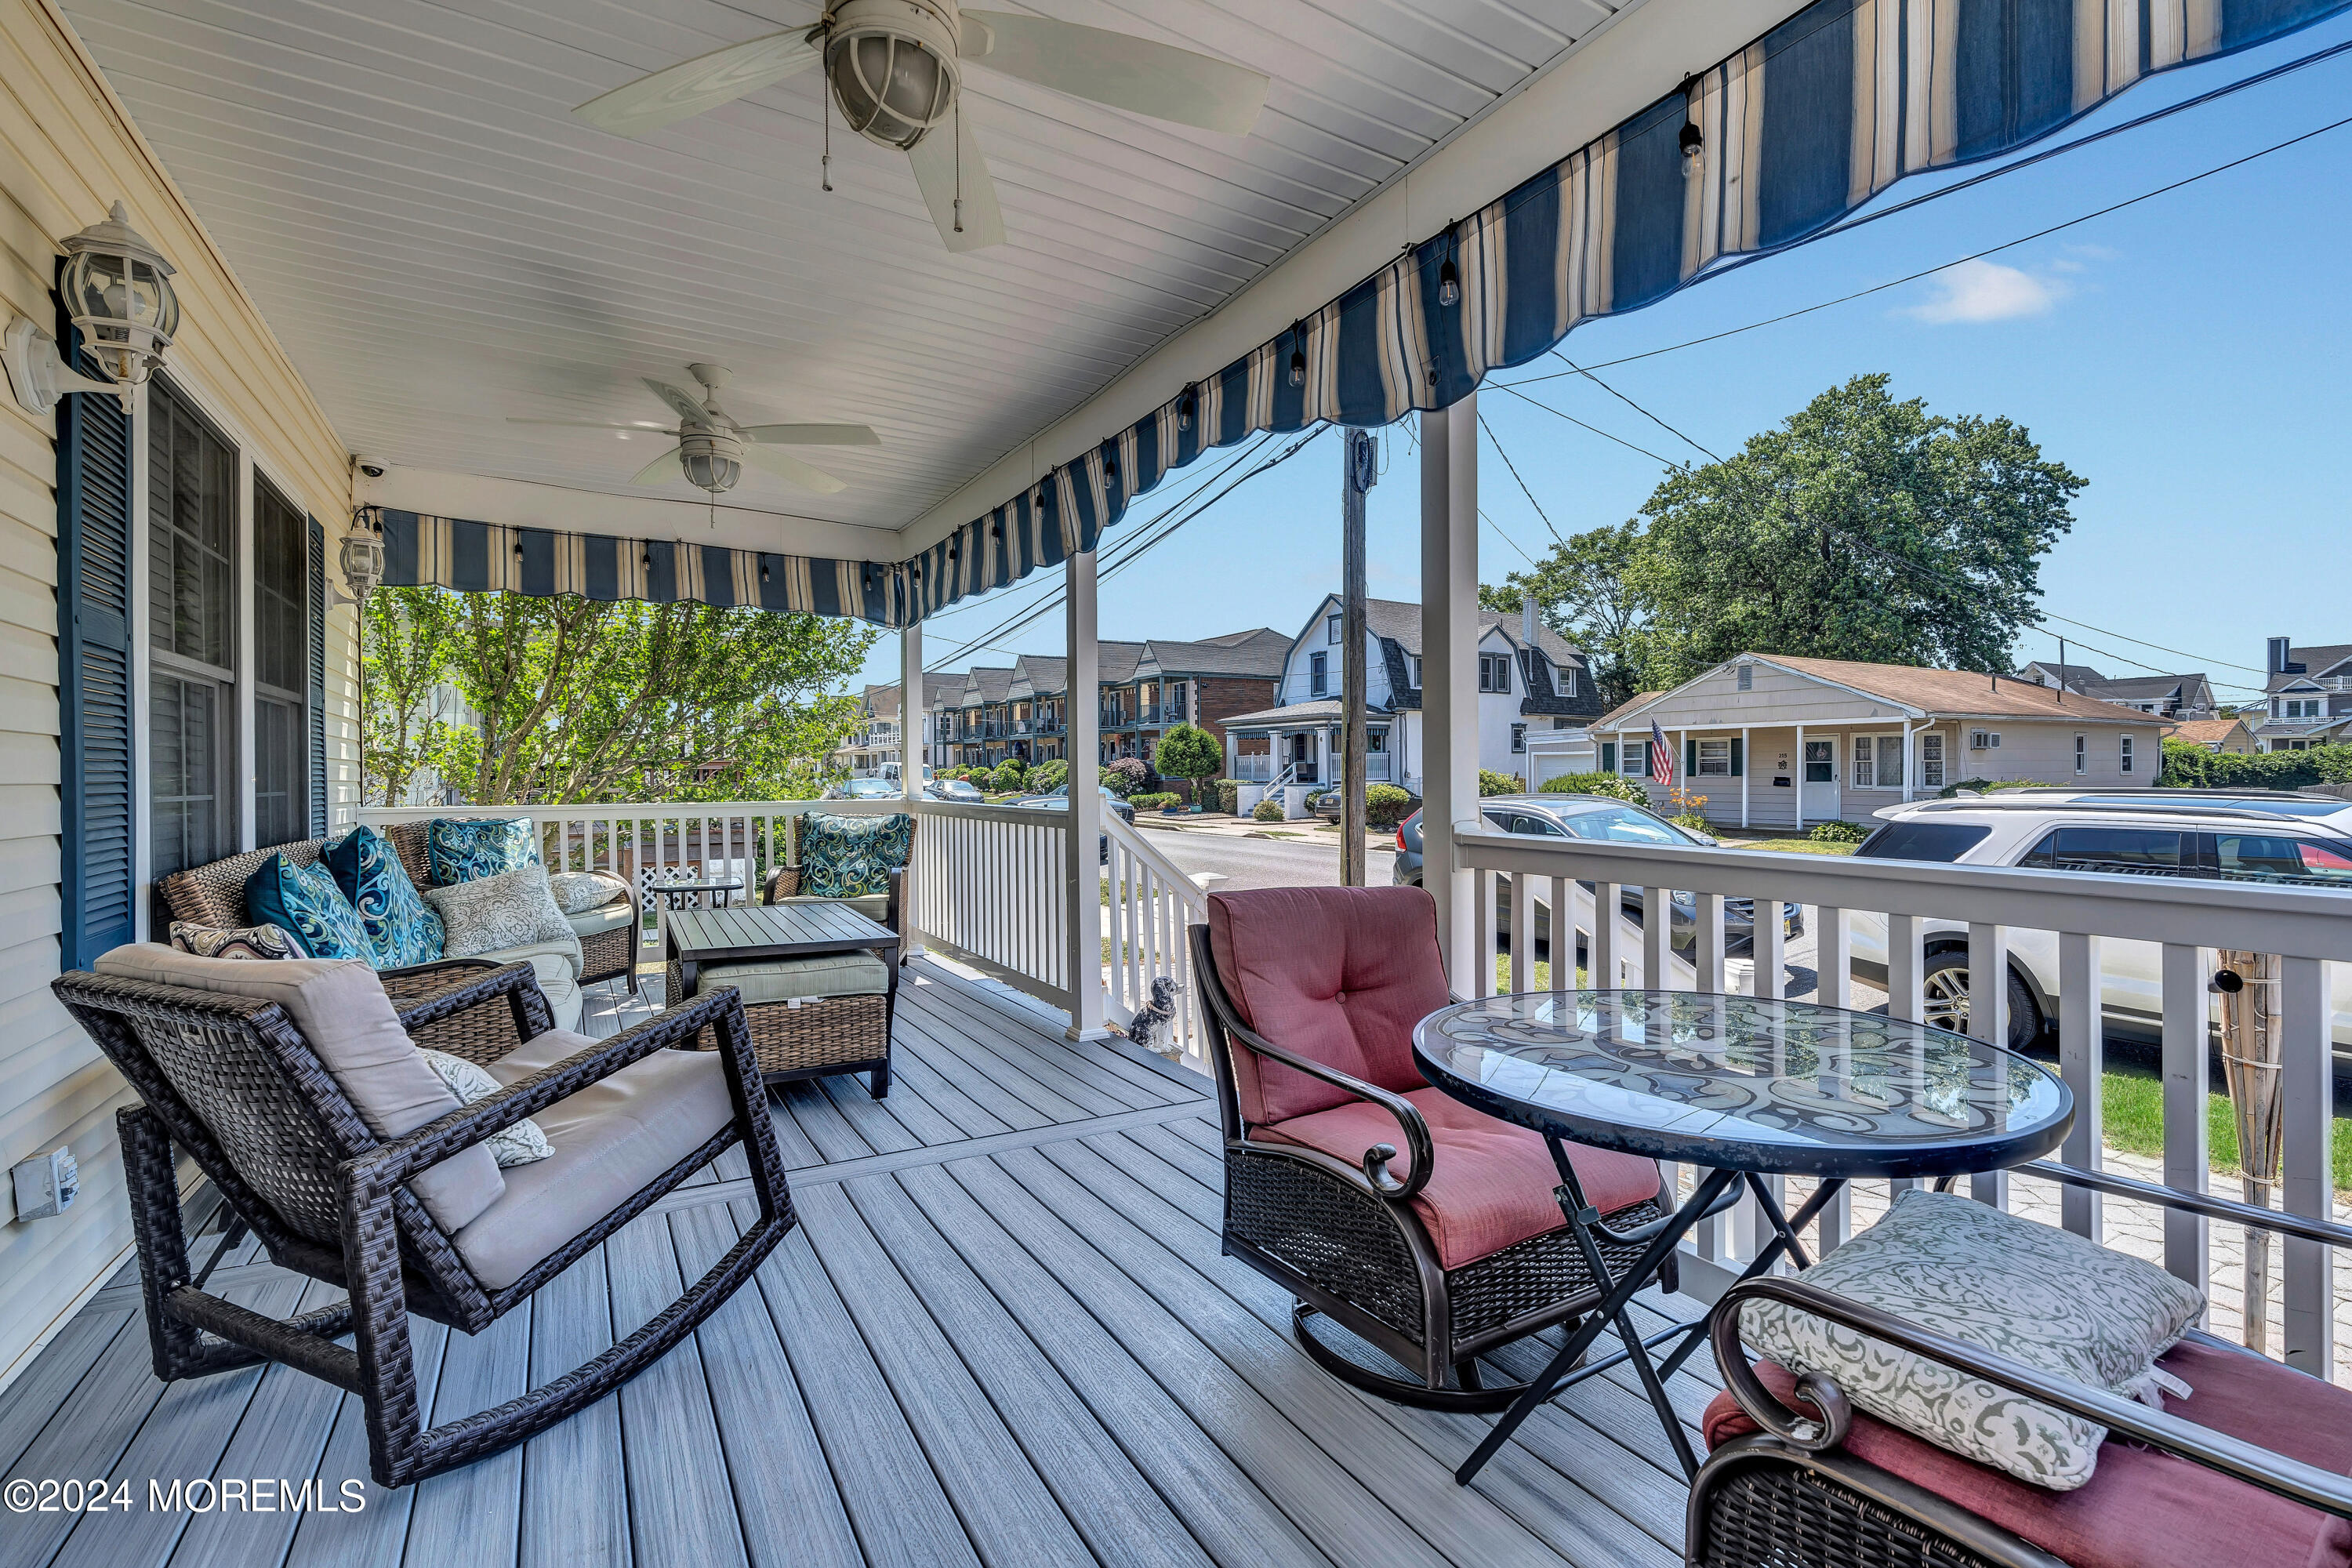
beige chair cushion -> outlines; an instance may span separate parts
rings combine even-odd
[[[845,905],[876,922],[887,924],[887,895],[874,894],[833,900],[808,895],[795,895],[775,900],[778,905],[835,903]]]
[[[156,943],[118,947],[96,961],[100,974],[278,1003],[373,1133],[391,1141],[461,1108],[459,1103],[400,1026],[395,1010],[372,967],[359,961],[303,959],[266,962],[202,958]],[[456,1234],[486,1210],[506,1188],[489,1149],[476,1144],[411,1177],[408,1186],[444,1231]],[[190,1108],[205,1116],[206,1106]]]
[[[665,1048],[535,1114],[553,1151],[550,1158],[506,1172],[504,1194],[452,1239],[486,1289],[504,1290],[547,1257],[644,1189],[719,1132],[733,1117],[719,1054]],[[539,1037],[486,1067],[503,1088],[595,1046],[596,1041],[558,1029]]]
[[[640,918],[640,911],[632,902],[624,901],[600,907],[582,913],[567,914],[566,921],[575,935],[583,941],[613,930],[625,927]]]
[[[883,994],[888,989],[888,963],[872,952],[857,952],[766,959],[705,965],[698,973],[697,994],[705,994],[720,986],[737,986],[745,1005],[832,996]]]
[[[584,1006],[578,978],[582,967],[576,936],[567,942],[532,944],[472,955],[499,964],[525,962],[532,963],[541,988],[551,1007],[557,1029],[576,1028]]]

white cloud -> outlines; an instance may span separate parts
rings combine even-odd
[[[1943,269],[1927,281],[1934,296],[1920,304],[1906,308],[1902,313],[1932,324],[1984,323],[2046,314],[2068,290],[2064,282],[1981,259],[1971,259]]]

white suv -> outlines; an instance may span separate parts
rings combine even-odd
[[[1883,824],[1856,852],[1868,858],[2293,885],[2340,890],[2352,918],[2352,801],[2289,793],[2153,790],[2068,791],[2018,790],[1887,807],[1874,814]],[[2103,1010],[2109,1023],[2135,1033],[2161,1032],[2160,947],[2148,942],[2109,940],[2102,947]],[[2011,1046],[2025,1045],[2055,1024],[2059,947],[2054,932],[2011,931],[2009,990]],[[1969,987],[1966,926],[1953,921],[1922,921],[1927,960],[1923,984],[1927,1021],[1965,1032]],[[1857,977],[1883,985],[1886,977],[1885,916],[1859,911],[1853,918],[1851,954]],[[2352,963],[2331,964],[2333,1039],[2337,1052],[2352,1051]]]

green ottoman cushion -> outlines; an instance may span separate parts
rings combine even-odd
[[[886,961],[871,952],[857,952],[755,960],[702,966],[698,974],[697,994],[707,994],[720,986],[738,986],[745,1005],[835,996],[885,994],[888,988],[889,970]]]
[[[640,919],[640,912],[633,901],[624,900],[575,914],[567,914],[565,918],[572,931],[583,940],[628,925]]]

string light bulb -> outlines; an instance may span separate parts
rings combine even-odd
[[[1288,377],[1290,384],[1295,387],[1303,387],[1306,379],[1307,359],[1304,351],[1306,330],[1304,321],[1295,322],[1292,331],[1294,345],[1288,363]]]
[[[1180,432],[1190,432],[1194,426],[1197,398],[1194,388],[1189,384],[1178,404],[1177,426]]]
[[[1701,165],[1705,143],[1704,133],[1696,121],[1701,87],[1700,77],[1694,75],[1685,79],[1682,89],[1686,104],[1685,122],[1680,130],[1678,142],[1683,158],[1685,177],[1695,177]]]
[[[1461,294],[1459,269],[1450,254],[1440,268],[1437,298],[1441,308],[1452,309],[1458,304]]]

